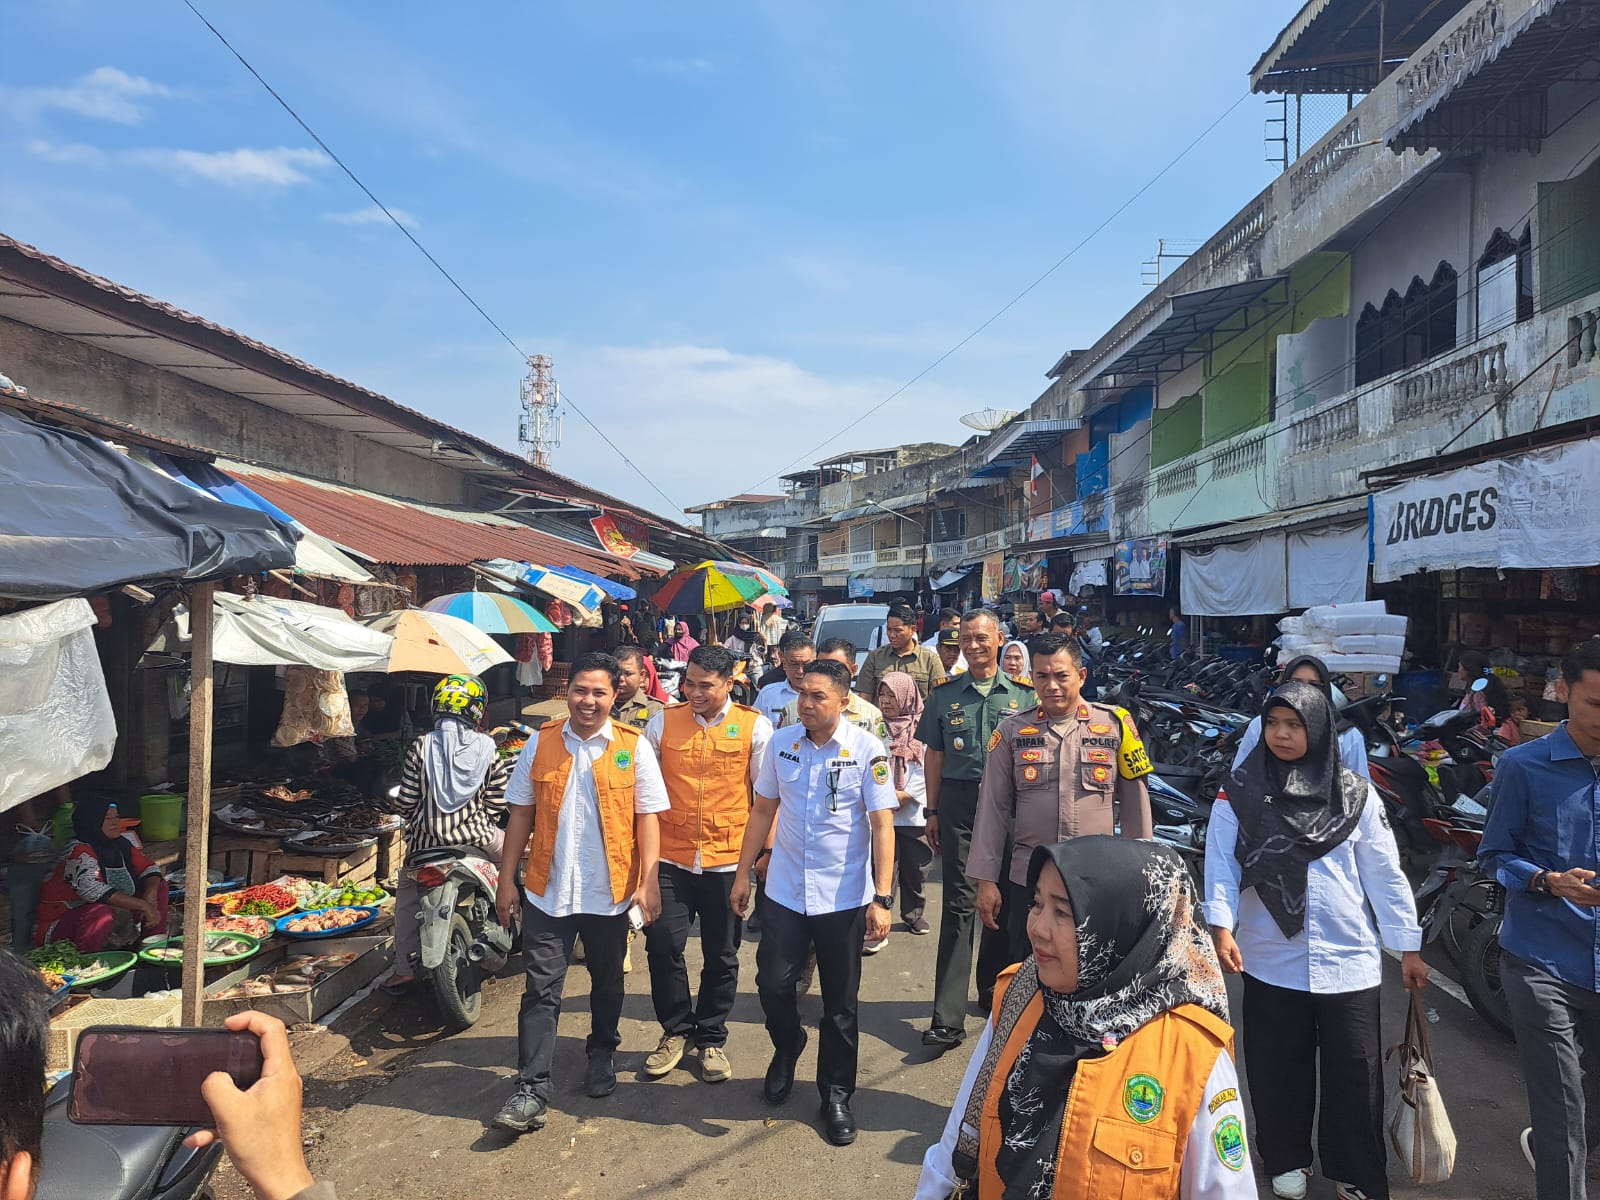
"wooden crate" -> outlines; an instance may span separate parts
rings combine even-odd
[[[249,886],[269,882],[276,875],[271,866],[272,856],[281,851],[281,838],[277,836],[256,836],[223,831],[212,834],[210,841],[211,866],[222,869],[226,878],[244,878]]]
[[[280,850],[272,855],[268,879],[287,873],[301,875],[329,883],[345,880],[359,883],[377,880],[378,846],[372,845],[345,856],[302,854]]]
[[[174,993],[163,996],[132,999],[113,999],[101,997],[73,997],[68,1006],[56,1014],[49,1023],[47,1042],[47,1071],[70,1070],[73,1064],[78,1035],[85,1028],[98,1025],[127,1025],[145,1027],[175,1027],[179,1025],[181,1014],[181,997]]]

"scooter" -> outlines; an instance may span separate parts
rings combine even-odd
[[[404,869],[419,891],[420,959],[418,976],[428,980],[446,1023],[457,1033],[472,1026],[480,1016],[482,980],[503,968],[520,939],[518,918],[514,915],[509,930],[498,923],[495,900],[499,879],[499,864],[477,846],[444,846],[422,851],[408,858]]]
[[[107,1200],[193,1200],[213,1195],[208,1183],[224,1152],[220,1141],[198,1151],[184,1147],[183,1140],[196,1130],[190,1128],[72,1124],[68,1118],[70,1079],[61,1080],[51,1091],[46,1100],[42,1154],[36,1200],[81,1200],[85,1197],[101,1197]]]

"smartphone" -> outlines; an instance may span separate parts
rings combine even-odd
[[[71,1085],[68,1119],[77,1124],[210,1127],[215,1121],[201,1093],[201,1084],[212,1072],[225,1071],[242,1090],[260,1080],[264,1059],[255,1033],[214,1028],[156,1028],[97,1026],[84,1029],[79,1035]]]

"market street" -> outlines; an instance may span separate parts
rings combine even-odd
[[[759,1098],[760,1076],[771,1053],[753,987],[755,944],[748,940],[742,950],[741,989],[727,1047],[737,1075],[725,1085],[704,1085],[686,1063],[662,1082],[639,1082],[638,1069],[659,1034],[651,1013],[642,946],[636,944],[623,1019],[618,1092],[608,1100],[592,1101],[582,1094],[582,1037],[587,1032],[586,971],[570,972],[556,1063],[557,1097],[547,1129],[518,1139],[486,1128],[511,1085],[520,976],[512,974],[489,987],[480,1023],[463,1035],[439,1038],[431,999],[392,1002],[379,994],[359,1003],[335,1031],[350,1038],[297,1035],[295,1051],[308,1065],[306,1127],[314,1173],[337,1182],[341,1196],[471,1196],[487,1200],[518,1200],[533,1195],[601,1200],[668,1195],[686,1189],[708,1195],[884,1200],[912,1195],[923,1151],[941,1129],[968,1058],[961,1049],[933,1063],[918,1039],[927,1022],[935,937],[915,938],[896,930],[887,949],[863,964],[860,1086],[855,1107],[862,1132],[856,1146],[829,1148],[816,1123],[815,1037],[801,1061],[795,1092],[784,1107],[770,1110]],[[1431,986],[1425,998],[1440,1020],[1431,1028],[1444,1094],[1460,1144],[1454,1178],[1445,1189],[1411,1188],[1390,1165],[1395,1197],[1449,1196],[1504,1200],[1531,1194],[1532,1176],[1515,1142],[1527,1115],[1512,1043],[1439,988]],[[1385,983],[1385,1044],[1399,1041],[1405,1010],[1396,964],[1389,963]],[[248,1196],[231,1169],[218,1177],[222,1200]],[[802,1002],[802,1015],[814,1024],[821,1005],[815,992]],[[1312,1184],[1312,1200],[1334,1195],[1320,1177]],[[698,971],[698,948],[690,941],[691,979]],[[936,882],[930,889],[930,916],[938,913]]]

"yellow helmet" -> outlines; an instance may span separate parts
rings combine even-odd
[[[481,721],[486,710],[487,692],[484,684],[477,676],[454,674],[443,678],[433,689],[431,706],[435,716],[450,715],[474,725]]]

